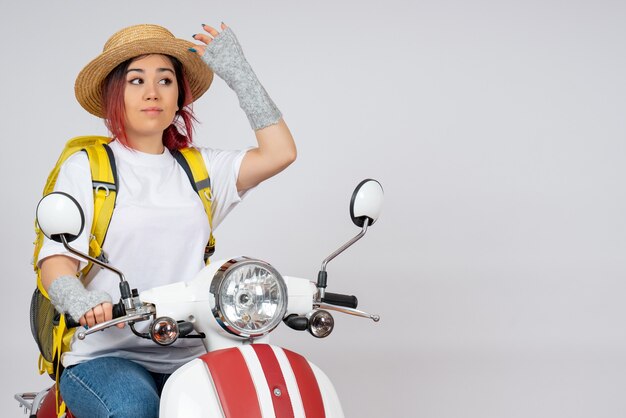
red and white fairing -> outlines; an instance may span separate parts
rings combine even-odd
[[[249,418],[289,417],[298,418],[310,417],[333,418],[344,416],[337,394],[329,378],[316,366],[306,360],[303,356],[282,348],[266,344],[251,344],[210,352],[183,366],[172,375],[164,389],[161,399],[160,417],[171,418],[204,418],[208,417]]]

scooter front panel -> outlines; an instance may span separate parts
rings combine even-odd
[[[216,391],[220,399],[225,416],[229,418],[254,417],[300,418],[311,417],[320,418],[343,417],[343,413],[333,386],[329,379],[317,368],[300,355],[282,348],[265,344],[254,344],[215,351],[199,357],[207,365]],[[250,391],[249,381],[253,384],[254,392]]]
[[[200,357],[207,367],[212,379],[212,383],[218,396],[225,418],[262,418],[267,415],[262,413],[263,405],[257,394],[258,390],[255,386],[247,364],[240,350],[236,348],[213,351]]]
[[[221,407],[220,402],[212,382],[211,376],[204,362],[199,359],[195,359],[181,367],[172,374],[164,386],[160,402],[159,418],[188,418],[225,417]]]
[[[322,371],[299,354],[275,346],[264,344],[254,344],[218,350],[208,353],[182,367],[171,376],[165,386],[161,401],[161,418],[188,418],[211,417],[240,418],[340,418],[344,416],[337,394],[332,383]]]
[[[282,349],[289,363],[290,367],[293,372],[301,397],[301,401],[305,411],[309,412],[306,416],[313,417],[321,417],[325,416],[324,404],[319,383],[308,361],[302,356],[291,351]]]
[[[240,348],[245,359],[256,387],[261,403],[264,407],[264,416],[274,413],[276,417],[296,417],[294,409],[299,412],[297,416],[301,416],[300,403],[296,397],[293,402],[289,393],[298,394],[297,386],[292,383],[288,386],[286,382],[286,375],[289,375],[283,369],[272,346],[265,344],[254,344]],[[279,352],[283,351],[276,347]]]
[[[331,381],[323,371],[314,364],[307,361],[314,375],[320,389],[325,411],[325,418],[344,418],[344,415],[338,395]]]

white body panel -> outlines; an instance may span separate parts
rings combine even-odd
[[[209,372],[204,362],[200,359],[196,359],[186,364],[177,370],[168,380],[163,389],[160,404],[160,418],[192,418],[215,417],[224,417],[217,393],[214,388],[212,382]]]
[[[317,291],[316,285],[312,282],[306,279],[299,278],[288,276],[283,276],[287,286],[288,292],[288,306],[286,316],[292,314],[308,314],[312,309],[312,305],[313,297]]]
[[[344,416],[343,410],[340,403],[338,395],[332,383],[326,374],[318,367],[309,361],[309,363],[314,373],[320,389],[325,409],[326,418],[343,418]]]

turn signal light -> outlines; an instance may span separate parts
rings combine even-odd
[[[177,322],[173,319],[168,317],[160,317],[153,322],[150,327],[150,336],[153,341],[158,344],[164,346],[170,345],[176,341],[179,335],[179,330]]]
[[[334,319],[330,313],[324,310],[316,310],[309,315],[309,324],[308,331],[314,336],[318,338],[323,338],[328,336],[333,331],[334,327]]]

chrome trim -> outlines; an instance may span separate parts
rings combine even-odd
[[[216,272],[211,282],[210,289],[210,293],[214,296],[215,306],[211,311],[218,324],[227,332],[238,337],[246,339],[262,337],[275,329],[281,322],[286,312],[288,304],[288,296],[286,284],[283,277],[276,269],[266,262],[248,257],[243,256],[228,260]],[[236,328],[234,324],[231,324],[224,314],[221,301],[219,296],[221,292],[224,280],[229,274],[233,268],[247,265],[252,264],[260,266],[266,269],[276,277],[284,300],[283,306],[273,319],[275,323],[265,331],[260,333],[250,333],[242,331]]]
[[[369,223],[369,218],[365,218],[363,226],[361,232],[354,237],[330,255],[325,259],[323,260],[320,271],[325,273],[326,271],[327,264],[355,243],[365,235],[367,231]],[[320,302],[324,298],[325,294],[325,287],[320,287],[318,282],[318,297],[320,298],[315,301]]]
[[[121,271],[102,261],[96,258],[92,257],[77,250],[70,246],[64,233],[60,235],[62,243],[67,250],[71,253],[89,261],[93,263],[111,271],[118,275],[120,279],[120,281],[125,282],[126,280],[124,275]]]
[[[369,223],[369,219],[365,219],[363,227],[361,232],[354,237],[330,255],[322,262],[321,271],[326,271],[326,267],[328,263],[364,236],[367,231]]]

